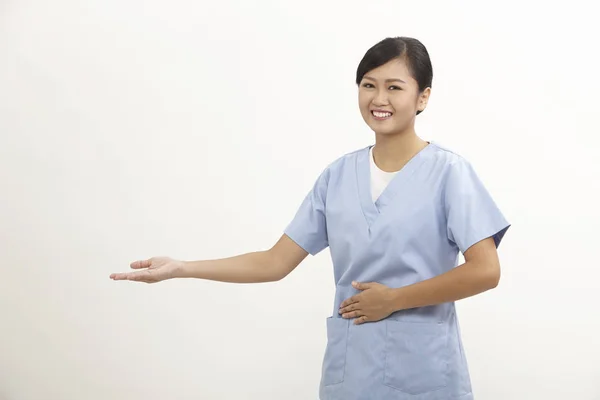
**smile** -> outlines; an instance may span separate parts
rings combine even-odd
[[[388,112],[371,111],[371,113],[377,121],[378,120],[384,120],[390,118],[392,115],[392,113]]]

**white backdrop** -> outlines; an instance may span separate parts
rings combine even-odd
[[[157,1],[5,0],[0,2],[0,400],[316,399],[325,335],[325,318],[331,314],[334,288],[328,250],[307,259],[289,277],[277,283],[240,285],[197,280],[172,280],[153,285],[109,280],[109,273],[128,270],[130,261],[163,255],[189,260],[220,258],[268,248],[277,240],[321,170],[336,157],[375,141],[358,110],[355,70],[366,49],[387,36],[414,36],[428,47],[435,71],[429,108],[417,118],[417,134],[451,148],[471,161],[512,225],[499,250],[504,273],[497,289],[457,303],[476,398],[487,400],[600,400],[600,289],[597,247],[600,218],[598,91],[598,27],[592,1],[489,3],[485,2],[313,1]]]

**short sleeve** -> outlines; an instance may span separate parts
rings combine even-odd
[[[462,158],[450,165],[445,188],[445,210],[447,221],[447,236],[449,240],[455,243],[463,254],[469,247],[486,238],[493,237],[497,248],[510,225],[469,162]]]
[[[317,254],[328,246],[328,238],[326,226],[325,206],[327,190],[329,178],[329,169],[326,169],[318,178],[311,189],[305,197],[291,222],[286,228],[284,233],[300,246],[313,256]]]

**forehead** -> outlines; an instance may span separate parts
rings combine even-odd
[[[393,59],[385,64],[369,71],[365,75],[365,77],[369,77],[374,79],[378,81],[384,81],[388,79],[400,79],[408,83],[414,80],[411,75],[404,61],[400,59]]]

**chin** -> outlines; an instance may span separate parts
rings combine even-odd
[[[397,128],[399,127],[391,127],[383,128],[380,126],[369,125],[373,131],[374,132],[379,135],[392,135],[396,134],[401,130]]]

